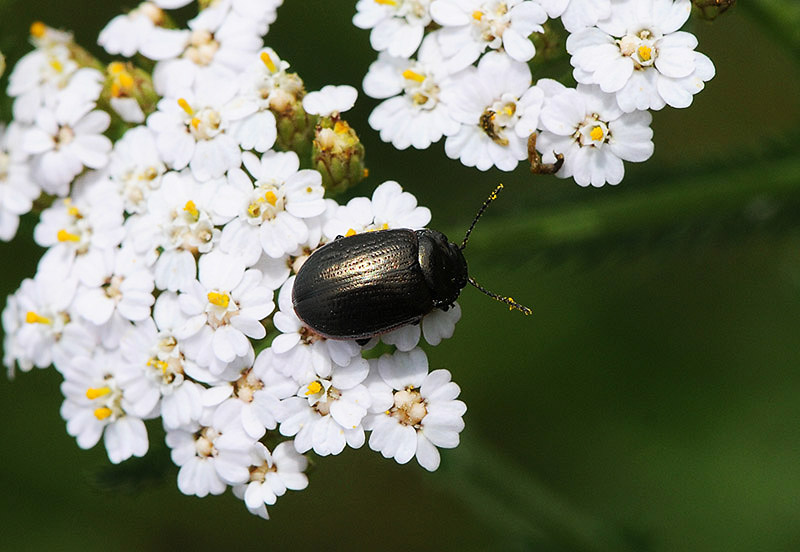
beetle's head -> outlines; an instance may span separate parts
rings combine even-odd
[[[429,228],[416,231],[419,242],[419,263],[433,299],[435,307],[445,310],[454,303],[469,280],[466,260],[459,246],[449,241],[445,235]]]

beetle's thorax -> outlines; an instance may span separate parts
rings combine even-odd
[[[416,230],[419,243],[419,263],[426,282],[431,292],[435,307],[446,310],[454,303],[467,283],[468,275],[467,263],[460,248],[455,244],[449,241],[445,235],[440,232],[429,229]]]

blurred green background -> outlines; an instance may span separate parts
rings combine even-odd
[[[267,522],[252,516],[230,495],[200,499],[180,495],[158,431],[153,430],[149,457],[110,469],[103,447],[80,451],[59,417],[59,374],[47,369],[0,379],[0,489],[0,550],[225,550],[300,549],[756,551],[800,551],[800,182],[800,7],[795,0],[743,2],[713,23],[694,20],[690,25],[718,72],[689,109],[654,113],[656,154],[645,165],[626,164],[626,178],[617,188],[581,189],[570,180],[530,176],[522,164],[515,173],[477,172],[445,157],[441,142],[427,150],[397,152],[370,130],[365,119],[376,102],[363,96],[347,118],[365,142],[371,177],[352,193],[366,196],[383,180],[395,179],[433,210],[432,226],[458,239],[487,193],[501,180],[508,188],[479,224],[467,252],[472,274],[487,287],[534,307],[534,316],[524,318],[468,288],[459,299],[464,313],[453,339],[428,351],[432,368],[449,368],[468,407],[461,447],[443,453],[442,468],[431,475],[414,463],[401,467],[364,447],[315,461],[308,490],[281,497]],[[358,85],[375,55],[366,32],[350,25],[355,2],[286,0],[266,40],[314,90],[332,82]],[[78,42],[90,48],[106,20],[135,3],[93,0],[0,1],[0,47],[11,63],[26,50],[27,28],[34,19],[75,31]],[[3,296],[32,274],[41,251],[30,241],[34,219],[27,218],[15,242],[1,245]]]

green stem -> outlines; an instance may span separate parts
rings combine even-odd
[[[497,549],[513,547],[512,542],[519,545],[515,548],[571,550],[590,552],[623,552],[643,549],[642,539],[629,534],[622,528],[589,516],[549,489],[528,470],[508,459],[488,442],[481,443],[474,434],[462,441],[457,451],[451,454],[445,453],[445,459],[436,478],[483,522],[496,530],[498,537],[506,541],[497,543]]]
[[[740,9],[750,15],[755,20],[765,27],[769,34],[777,39],[791,51],[796,62],[800,63],[800,3],[795,0],[749,0],[737,3],[736,9]]]
[[[630,193],[612,193],[599,200],[529,211],[527,215],[482,222],[483,228],[470,240],[470,249],[498,252],[509,247],[519,250],[519,244],[528,244],[536,250],[581,244],[593,240],[631,236],[640,236],[722,216],[741,215],[759,199],[777,203],[800,200],[800,157],[786,158],[743,163],[730,169],[685,176],[676,180]]]

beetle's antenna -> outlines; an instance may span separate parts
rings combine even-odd
[[[504,187],[501,182],[493,191],[485,201],[479,210],[466,233],[462,243],[459,248],[461,250],[465,249],[469,236],[480,218],[491,202],[497,199],[498,194]]]
[[[468,278],[469,283],[485,294],[495,299],[508,305],[510,310],[516,309],[526,315],[532,314],[532,310],[529,308],[516,302],[513,298],[498,295],[486,289],[478,283],[471,277]]]
[[[504,303],[509,306],[510,310],[516,309],[526,315],[532,314],[532,310],[529,308],[516,302],[513,298],[498,295],[486,289],[471,277],[468,278],[469,283],[485,294],[496,300]],[[459,248],[461,250],[465,249],[467,242],[472,231],[480,218],[489,205],[498,197],[498,193],[505,187],[500,183],[484,202],[479,210],[466,233],[463,241]]]

